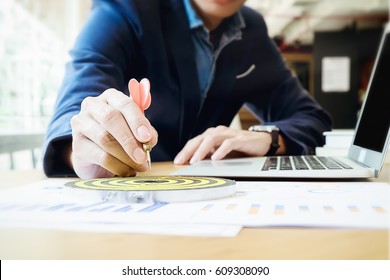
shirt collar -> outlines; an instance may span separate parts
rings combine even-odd
[[[184,0],[184,4],[187,16],[189,21],[190,27],[191,29],[195,29],[199,27],[204,25],[202,20],[198,15],[190,2],[190,0]]]

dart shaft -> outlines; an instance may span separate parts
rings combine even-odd
[[[149,170],[151,170],[151,162],[150,151],[146,151],[147,155],[147,162]]]

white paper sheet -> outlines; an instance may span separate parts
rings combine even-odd
[[[390,204],[390,185],[383,183],[358,183],[354,182],[332,183],[323,183],[319,182],[313,183],[286,182],[282,183],[278,182],[240,182],[236,197],[208,204],[203,211],[199,211],[192,219],[193,222],[212,223],[221,223],[223,216],[228,217],[228,224],[239,224],[245,227],[284,226],[306,227],[377,228],[390,228],[389,208]]]
[[[116,204],[78,196],[69,188],[63,185],[70,180],[64,179],[48,179],[36,183],[0,192],[0,227],[7,228],[29,228],[56,229],[74,231],[107,232],[139,233],[181,236],[224,237],[232,237],[237,235],[243,227],[239,225],[209,224],[202,225],[191,223],[186,223],[187,217],[193,213],[191,207],[186,211],[176,213],[169,211],[173,204]]]
[[[348,92],[350,89],[350,73],[351,61],[350,57],[324,57],[322,60],[322,92]]]
[[[34,184],[0,192],[0,227],[31,227],[86,231],[125,232],[201,236],[235,236],[242,227],[276,227],[281,226],[304,227],[379,228],[390,228],[390,185],[384,183],[362,182],[305,182],[237,182],[237,192],[235,196],[224,199],[192,203],[150,204],[118,204],[81,198],[64,186],[65,180],[49,179]]]

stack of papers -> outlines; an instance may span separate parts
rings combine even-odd
[[[350,129],[333,129],[335,130],[323,132],[323,134],[325,138],[325,143],[324,147],[331,148],[343,148],[348,149],[350,146],[352,142],[354,134],[354,130]]]
[[[316,147],[316,156],[347,156],[348,154],[349,148],[352,142],[354,134],[354,130],[350,129],[333,129],[335,130],[323,132],[325,139],[325,145],[322,147]]]

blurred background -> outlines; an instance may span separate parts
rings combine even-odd
[[[264,16],[269,29],[269,34],[278,46],[292,71],[300,80],[303,86],[331,113],[335,123],[335,128],[354,128],[361,102],[367,88],[369,77],[383,28],[389,18],[389,0],[247,0],[246,5],[254,8]],[[91,8],[91,0],[0,0],[0,170],[40,168],[41,147],[46,127],[52,113],[56,96],[64,74],[64,66],[68,58],[68,53]],[[246,109],[242,108],[239,114],[239,124],[244,129],[256,122]]]

